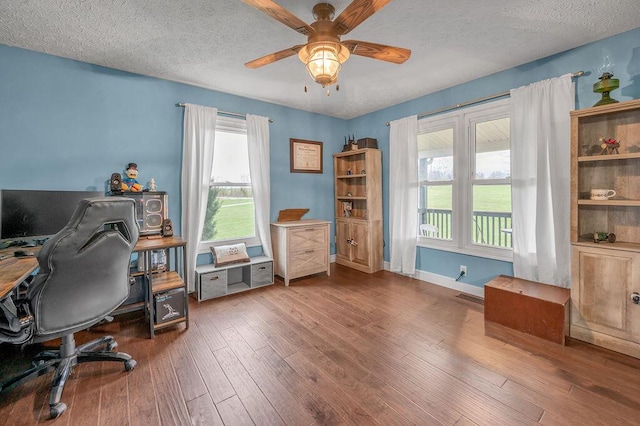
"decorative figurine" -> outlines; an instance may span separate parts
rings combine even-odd
[[[619,154],[618,149],[620,146],[620,142],[612,138],[608,138],[600,137],[599,139],[601,150],[602,148],[600,155],[612,154],[614,153]]]
[[[597,243],[604,241],[608,241],[610,243],[614,243],[616,240],[616,236],[614,233],[600,232],[596,232],[593,234],[594,238],[594,242]]]
[[[345,152],[350,150],[350,143],[348,141],[346,135],[345,138],[345,142],[343,146],[342,152]]]
[[[352,203],[350,202],[343,202],[343,217],[350,217],[352,212]]]
[[[157,187],[154,178],[151,178],[150,182],[149,183],[149,191],[153,192],[157,191]]]
[[[348,168],[346,171],[346,175],[351,175],[352,173],[351,168]]]
[[[138,192],[142,191],[142,185],[138,183],[136,179],[138,175],[137,164],[135,163],[129,163],[125,172],[126,176],[122,180],[122,190],[125,191]]]
[[[355,135],[351,135],[348,142],[349,142],[349,149],[352,151],[356,150],[359,148],[355,139]]]
[[[615,75],[612,72],[604,71],[600,77],[598,82],[593,84],[593,93],[602,93],[601,99],[597,103],[593,105],[594,107],[614,103],[620,102],[610,97],[610,92],[618,88],[619,86],[619,79],[611,78]]]

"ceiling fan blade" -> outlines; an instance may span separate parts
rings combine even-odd
[[[258,68],[269,64],[274,62],[297,54],[298,52],[305,45],[297,45],[287,49],[267,55],[249,62],[245,63],[245,66],[249,68]]]
[[[356,40],[349,40],[341,42],[349,49],[351,54],[362,56],[399,64],[404,63],[411,55],[411,50],[397,47]]]
[[[355,0],[345,8],[339,16],[334,20],[333,27],[338,35],[343,35],[348,33],[365,20],[371,16],[392,0]]]
[[[241,0],[245,3],[259,10],[298,32],[304,35],[308,35],[313,33],[315,30],[290,12],[274,2],[270,0]]]

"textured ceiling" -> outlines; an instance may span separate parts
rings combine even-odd
[[[369,41],[412,49],[412,56],[405,64],[397,65],[351,55],[340,74],[340,91],[326,97],[326,91],[309,79],[302,63],[294,56],[257,69],[247,69],[243,63],[306,41],[305,37],[238,0],[1,0],[0,5],[0,43],[131,72],[190,84],[336,117],[351,118],[639,27],[638,0],[482,0],[394,0],[343,38]],[[311,10],[316,0],[276,0],[279,4],[307,23],[314,22]],[[336,17],[351,0],[335,0]],[[309,88],[308,94],[303,91],[305,83]]]

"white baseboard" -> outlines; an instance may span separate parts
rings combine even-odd
[[[484,298],[484,288],[479,287],[464,283],[458,282],[453,279],[448,277],[419,270],[416,270],[416,273],[410,277],[423,281],[472,295],[479,297]],[[384,269],[388,271],[390,270],[390,266],[389,262],[384,262]]]
[[[330,260],[329,258],[330,263],[335,263],[336,261],[336,255],[334,254],[332,255],[330,255]]]

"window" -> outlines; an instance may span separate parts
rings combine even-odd
[[[506,260],[510,260],[512,256],[511,221],[510,124],[507,99],[427,119],[420,120],[417,140],[418,154],[419,202],[418,208],[420,245],[469,254]]]
[[[245,242],[249,245],[259,245],[255,229],[255,210],[250,178],[246,124],[245,120],[223,117],[218,117],[216,129],[212,173],[209,189],[209,195],[202,237],[203,244],[206,248],[215,244]]]

